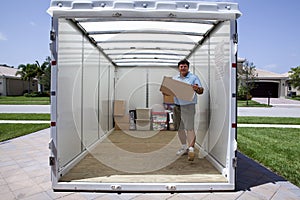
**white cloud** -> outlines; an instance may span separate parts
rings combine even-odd
[[[4,41],[7,40],[6,36],[2,33],[0,31],[0,41]]]
[[[263,68],[263,69],[271,71],[275,70],[279,67],[278,66],[277,64],[267,64],[269,65],[265,65]]]
[[[32,21],[30,23],[31,26],[36,26],[36,23]]]
[[[291,57],[298,57],[297,53],[293,53],[292,52]]]

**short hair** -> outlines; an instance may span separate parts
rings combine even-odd
[[[188,60],[187,59],[183,59],[178,62],[178,67],[182,64],[187,64],[188,68],[190,64]]]

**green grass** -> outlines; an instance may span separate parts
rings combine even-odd
[[[50,103],[50,97],[34,97],[16,96],[0,96],[0,104],[9,105],[49,105]]]
[[[300,118],[284,117],[254,117],[242,116],[238,116],[238,120],[237,118],[238,123],[245,124],[283,124],[296,125],[300,125]]]
[[[300,101],[300,96],[296,96],[294,97],[289,97],[289,99]]]
[[[274,172],[282,176],[300,188],[300,147],[299,143],[300,139],[300,133],[299,129],[281,128],[256,128],[238,128],[238,149],[244,154],[253,159],[272,170]]]
[[[0,113],[0,120],[50,120],[50,114],[44,113],[39,114],[31,113]]]
[[[50,126],[50,124],[0,124],[0,142],[18,137],[44,129],[49,128]]]
[[[237,104],[238,102],[238,105],[236,106],[241,107],[271,107],[273,106],[269,106],[266,104],[262,104],[252,100],[248,100],[248,104],[247,106],[247,101],[245,100],[238,100]]]

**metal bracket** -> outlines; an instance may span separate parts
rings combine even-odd
[[[238,42],[238,34],[236,33],[234,34],[233,35],[233,41],[236,45]]]
[[[167,185],[166,188],[168,191],[175,191],[177,189],[175,185]]]
[[[121,17],[123,15],[121,13],[117,12],[112,15],[114,17]]]
[[[49,164],[50,166],[54,166],[55,164],[55,158],[52,156],[50,156],[49,159]]]
[[[112,185],[111,188],[113,190],[121,190],[123,188],[119,185]]]
[[[51,30],[50,33],[50,40],[53,41],[56,39],[55,31],[53,30]]]
[[[234,157],[233,160],[233,167],[236,168],[237,166],[237,157]]]

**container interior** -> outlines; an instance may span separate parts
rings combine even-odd
[[[52,81],[55,94],[52,98],[52,111],[51,120],[57,123],[51,127],[51,136],[55,151],[51,149],[56,159],[56,163],[53,175],[56,181],[54,188],[60,189],[59,183],[82,182],[107,184],[116,183],[145,183],[195,183],[208,184],[207,188],[212,188],[211,183],[234,185],[233,159],[235,155],[235,131],[232,127],[236,117],[235,101],[232,97],[235,92],[235,71],[231,70],[235,56],[232,35],[235,26],[232,19],[194,19],[190,18],[180,19],[153,17],[138,17],[141,13],[137,12],[135,17],[124,17],[119,11],[120,16],[106,17],[85,12],[79,14],[75,8],[79,5],[89,8],[89,4],[80,3],[63,6],[71,6],[75,13],[69,14],[55,13],[57,1],[52,1],[53,26],[56,31],[55,45],[52,44],[52,54],[57,63],[53,72]],[[198,96],[198,103],[196,107],[195,124],[197,156],[193,162],[188,162],[186,156],[176,156],[176,152],[180,147],[177,131],[153,129],[153,123],[163,123],[159,121],[153,121],[152,114],[165,112],[172,105],[164,102],[164,97],[159,90],[164,76],[178,75],[177,62],[186,57],[190,62],[190,71],[199,76],[205,93]],[[136,118],[134,131],[123,120],[130,120],[130,113],[133,109],[141,117]],[[116,110],[116,101],[124,102],[124,106]],[[196,6],[199,4],[191,2],[190,6]],[[122,5],[118,3],[115,8]]]

